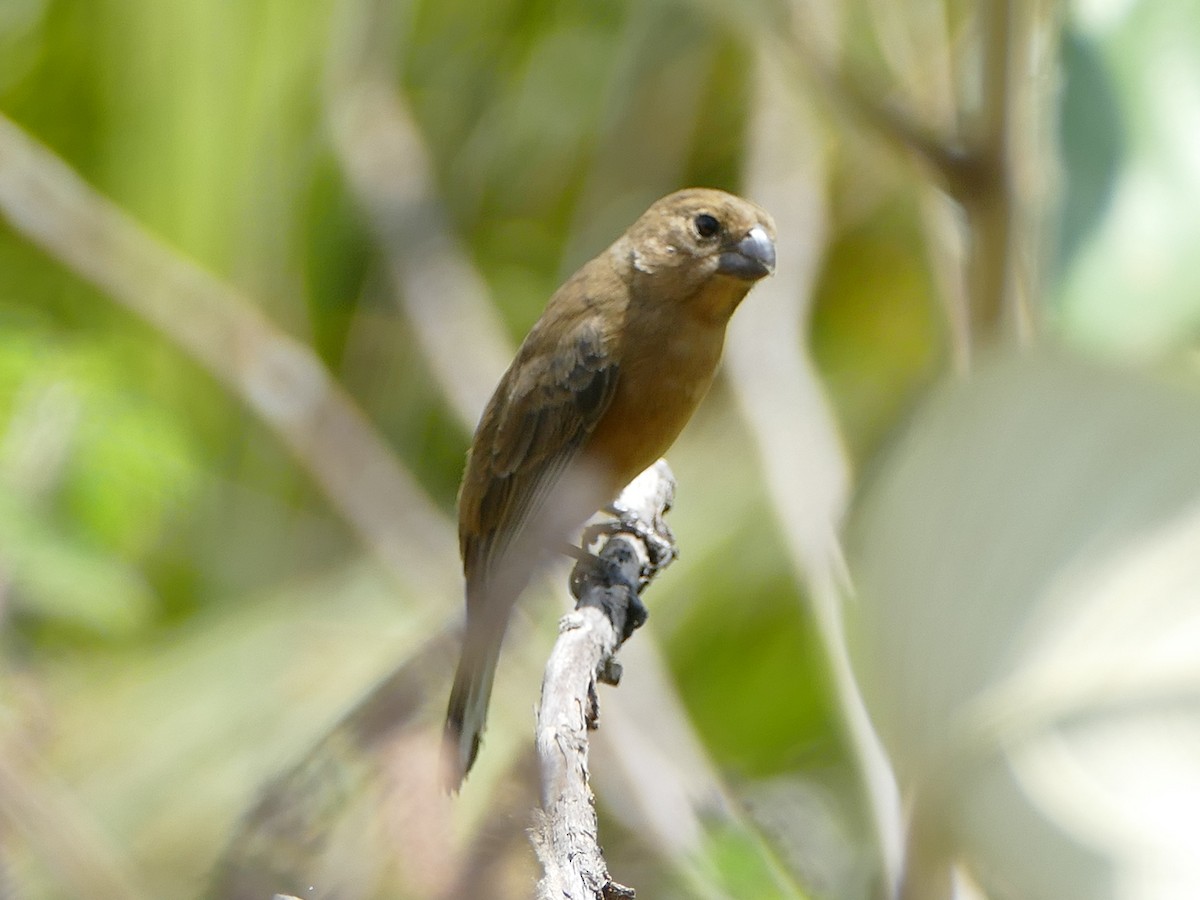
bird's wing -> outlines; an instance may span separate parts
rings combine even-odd
[[[474,578],[486,579],[491,568],[524,536],[531,523],[540,519],[548,498],[610,404],[620,375],[612,340],[595,317],[584,317],[547,347],[535,339],[514,364],[502,382],[485,416],[474,446],[459,510],[463,555],[469,582]]]

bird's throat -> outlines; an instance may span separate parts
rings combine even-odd
[[[718,275],[707,280],[704,284],[689,301],[688,305],[694,317],[711,325],[724,328],[741,302],[745,298],[753,283],[740,278]]]

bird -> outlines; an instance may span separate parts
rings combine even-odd
[[[687,188],[658,199],[616,241],[576,271],[557,290],[525,338],[486,407],[471,442],[458,497],[459,540],[465,581],[466,619],[461,656],[453,681],[444,729],[444,772],[447,789],[457,792],[478,755],[503,636],[514,605],[536,571],[571,532],[615,498],[626,484],[662,456],[684,427],[712,383],[721,354],[727,322],[753,285],[776,269],[776,231],[771,215],[751,201],[713,188]]]

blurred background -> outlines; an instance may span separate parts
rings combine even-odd
[[[1194,897],[1200,888],[1190,794],[1200,792],[1195,501],[1200,494],[1196,345],[1200,296],[1200,5],[1162,0],[822,2],[366,0],[0,0],[0,898],[526,897],[538,873],[525,834],[536,793],[531,706],[565,595],[561,574],[530,594],[505,648],[485,751],[461,798],[440,798],[432,774],[461,605],[453,500],[473,422],[517,343],[563,277],[609,243],[656,197],[694,183],[745,193],[778,219],[780,269],[737,313],[721,378],[669,458],[680,483],[672,520],[682,557],[647,593],[652,620],[625,650],[626,684],[604,692],[593,762],[603,842],[614,878],[650,897],[878,897],[898,888],[911,897]]]

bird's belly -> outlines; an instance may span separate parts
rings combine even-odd
[[[711,384],[720,351],[719,344],[707,353],[694,347],[684,355],[674,354],[670,346],[664,346],[648,366],[622,366],[621,379],[611,405],[597,426],[585,450],[585,457],[612,477],[611,485],[613,495],[666,452],[689,420]]]

